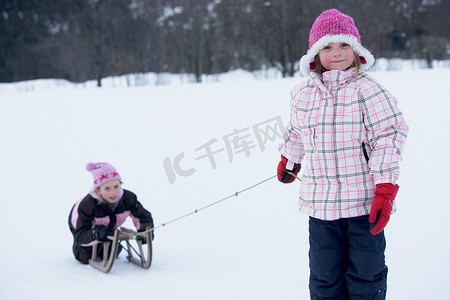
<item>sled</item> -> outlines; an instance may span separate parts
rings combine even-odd
[[[145,269],[149,269],[152,261],[152,239],[151,237],[152,229],[147,230],[142,232],[138,232],[122,227],[121,232],[123,235],[121,240],[125,240],[126,242],[128,255],[127,257],[128,261],[137,265]],[[140,257],[138,258],[133,256],[134,248],[130,245],[130,240],[135,239],[137,244],[140,252],[135,254]],[[146,248],[143,244],[144,240],[146,243]],[[138,237],[142,237],[144,239],[136,239]]]
[[[98,261],[97,253],[98,245],[101,243],[93,245],[91,258],[88,263],[93,267],[105,273],[108,273],[112,267],[118,253],[118,249],[121,241],[125,241],[127,246],[126,250],[128,253],[127,257],[128,261],[142,268],[147,269],[150,267],[152,260],[152,239],[150,238],[151,230],[147,230],[143,232],[138,232],[122,227],[115,231],[113,236],[108,236],[109,241],[106,242],[102,242],[103,246],[103,256],[101,261]],[[138,246],[139,253],[131,246],[130,240],[135,240]],[[137,257],[133,256],[133,251],[136,252]],[[146,246],[142,245],[146,243]]]

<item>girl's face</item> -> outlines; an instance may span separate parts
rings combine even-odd
[[[354,63],[355,59],[355,54],[351,46],[345,43],[331,43],[326,46],[319,52],[319,56],[321,64],[327,71],[332,70],[347,70]]]
[[[96,193],[102,198],[106,201],[110,203],[116,203],[119,199],[119,197],[121,189],[121,184],[119,180],[113,180],[104,184],[97,189]]]

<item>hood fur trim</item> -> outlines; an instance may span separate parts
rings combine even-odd
[[[308,76],[313,69],[311,69],[311,63],[314,63],[315,57],[319,52],[321,50],[330,43],[341,43],[343,42],[349,44],[355,52],[358,55],[362,58],[361,63],[361,70],[366,71],[374,64],[375,60],[373,54],[365,48],[360,44],[355,36],[349,35],[328,35],[319,39],[307,52],[300,60],[300,70],[303,76]]]

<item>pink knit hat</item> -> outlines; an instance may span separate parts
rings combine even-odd
[[[86,170],[90,172],[93,176],[94,180],[94,184],[92,188],[91,187],[91,191],[93,191],[102,185],[112,180],[121,180],[121,178],[119,174],[115,168],[111,165],[107,163],[95,163],[95,164],[91,162],[86,165]]]
[[[365,48],[361,44],[361,39],[358,30],[355,25],[354,21],[350,16],[346,15],[335,9],[329,9],[331,10],[324,11],[314,22],[311,29],[309,39],[309,49],[306,54],[300,59],[300,70],[303,75],[306,76],[315,68],[315,57],[324,47],[330,43],[347,43],[352,47],[356,54],[360,56],[361,62],[361,70],[367,70],[372,66],[375,60],[372,54]]]

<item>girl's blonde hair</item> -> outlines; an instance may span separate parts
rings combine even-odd
[[[314,72],[320,74],[321,74],[327,71],[323,66],[321,63],[319,56],[319,54],[318,53],[315,57],[315,67]],[[354,54],[355,58],[353,64],[348,68],[355,68],[358,73],[361,67],[361,62],[359,54],[358,56],[354,51]]]

